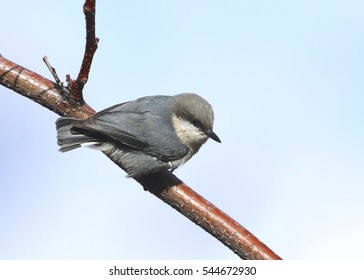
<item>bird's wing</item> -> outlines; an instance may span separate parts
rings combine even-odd
[[[143,101],[135,101],[119,104],[99,112],[87,120],[73,123],[73,131],[104,141],[112,140],[120,145],[124,145],[130,148],[143,151],[144,153],[166,162],[176,160],[182,158],[188,153],[188,149],[179,141],[175,133],[172,125],[170,121],[170,116],[162,115],[166,113],[158,108],[153,108],[153,104],[149,103],[143,106]]]
[[[75,131],[95,138],[103,141],[112,140],[135,149],[143,150],[149,146],[140,127],[140,123],[142,123],[145,118],[143,114],[130,112],[104,112],[104,113],[88,120],[87,121],[75,122],[73,126]]]

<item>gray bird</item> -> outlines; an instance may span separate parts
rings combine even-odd
[[[58,143],[62,152],[66,152],[82,146],[98,149],[102,151],[124,168],[129,176],[137,178],[144,175],[154,173],[166,169],[173,170],[190,159],[193,155],[197,153],[201,146],[210,138],[220,143],[220,139],[213,131],[214,114],[211,105],[198,95],[190,93],[184,93],[173,96],[166,96],[160,95],[143,97],[133,101],[118,104],[99,112],[85,120],[62,117],[56,121]]]

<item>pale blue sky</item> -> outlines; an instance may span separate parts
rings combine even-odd
[[[96,29],[100,42],[85,91],[85,99],[96,110],[147,95],[195,92],[207,99],[213,106],[215,113],[215,131],[223,141],[221,145],[210,140],[192,160],[175,172],[177,176],[248,229],[284,259],[360,259],[364,248],[364,130],[364,76],[364,3],[360,1],[232,1],[97,1]],[[0,86],[0,259],[236,259],[235,255],[205,232],[165,204],[146,192],[103,155],[94,150],[82,149],[64,154],[60,153],[56,143],[55,114]],[[19,1],[2,4],[1,54],[25,67],[52,78],[41,59],[45,54],[64,80],[65,74],[77,75],[83,54],[85,33],[82,1]]]

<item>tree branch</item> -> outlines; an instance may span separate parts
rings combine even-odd
[[[71,79],[70,75],[65,76],[67,81],[71,99],[78,102],[82,105],[84,103],[83,92],[84,85],[87,83],[90,70],[93,58],[98,46],[99,38],[96,38],[95,33],[95,0],[86,0],[83,9],[85,15],[86,23],[86,43],[84,55],[81,66],[80,71],[76,80]]]
[[[174,208],[215,237],[243,259],[279,259],[281,258],[277,255],[247,230],[212,204],[196,193],[170,172],[166,171],[155,174],[149,175],[136,179],[144,188]],[[59,115],[73,117],[81,119],[85,119],[96,113],[93,109],[83,101],[82,92],[82,88],[87,81],[93,55],[96,50],[97,44],[97,39],[90,39],[89,35],[86,44],[85,54],[79,76],[76,81],[82,82],[81,88],[77,85],[78,91],[81,95],[76,98],[69,98],[65,99],[59,84],[54,83],[43,77],[8,60],[0,55],[0,84],[34,101],[51,110]],[[87,25],[87,34],[94,32],[95,23],[93,19],[88,19],[88,12],[94,19],[95,11],[95,1],[86,0],[84,7]],[[86,45],[93,40],[91,48]],[[87,4],[91,4],[91,13],[90,6]]]
[[[169,171],[165,171],[158,174],[149,175],[137,180],[143,187],[165,202],[219,240],[228,247],[242,259],[257,260],[278,260],[282,259],[245,228],[204,198],[195,192]]]
[[[18,65],[6,59],[0,55],[0,84],[34,101],[38,103],[61,116],[72,116],[81,119],[85,119],[94,114],[95,112],[90,106],[85,103],[81,105],[77,102],[70,100],[64,100],[60,90],[57,84],[47,79],[40,75]]]

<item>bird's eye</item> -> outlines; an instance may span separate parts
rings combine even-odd
[[[200,126],[200,122],[196,119],[194,119],[193,118],[192,123],[194,126],[199,128]]]

